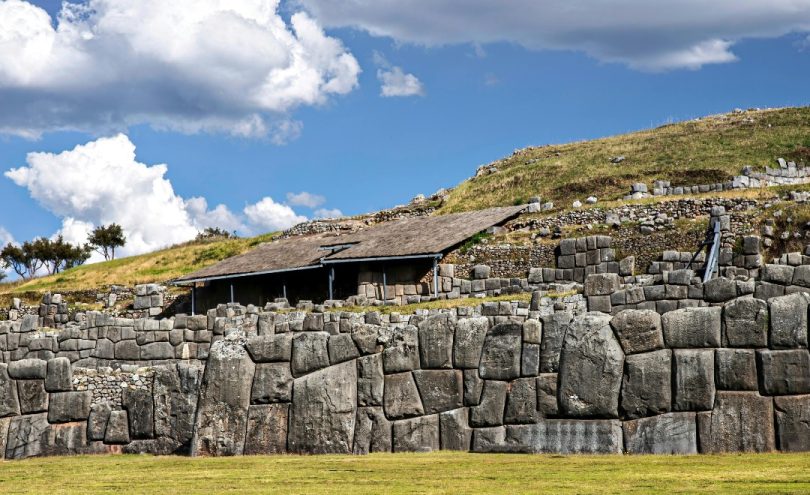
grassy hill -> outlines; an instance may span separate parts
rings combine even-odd
[[[628,193],[632,182],[646,182],[650,187],[655,179],[669,180],[675,185],[694,185],[724,181],[740,173],[743,166],[748,165],[761,169],[766,165],[775,166],[776,157],[810,162],[810,107],[741,112],[712,116],[622,135],[575,143],[527,148],[495,163],[497,173],[467,180],[452,191],[441,211],[452,212],[523,203],[530,197],[538,195],[563,207],[569,207],[574,200],[593,195],[602,200],[617,199]],[[618,164],[611,163],[611,157],[624,156],[625,160]]]
[[[188,242],[151,253],[81,266],[51,276],[34,279],[29,281],[0,284],[0,295],[19,294],[31,292],[88,290],[110,285],[124,285],[131,286],[135,284],[170,280],[210,265],[228,257],[240,254],[261,243],[270,240],[275,234],[271,233],[251,238],[224,239]]]

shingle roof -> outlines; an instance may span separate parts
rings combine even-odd
[[[294,237],[263,244],[247,253],[229,258],[211,266],[177,279],[177,283],[190,282],[195,280],[293,270],[320,266],[322,262],[427,255],[442,253],[462,243],[477,233],[504,222],[521,213],[526,206],[514,206],[435,216],[409,218],[376,225],[354,233],[334,236],[326,234]],[[334,254],[328,250],[328,246],[341,246]]]

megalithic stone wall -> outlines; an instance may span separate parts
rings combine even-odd
[[[647,309],[626,309],[615,314],[582,311],[572,295],[567,304],[536,294],[531,303],[486,303],[475,307],[405,315],[370,313],[255,314],[236,306],[224,307],[209,323],[215,330],[207,361],[184,359],[165,360],[145,368],[97,369],[93,375],[62,357],[22,359],[0,364],[0,454],[8,459],[65,454],[136,452],[160,454],[220,455],[291,453],[302,454],[434,451],[440,449],[482,452],[679,454],[810,450],[810,355],[808,351],[808,295],[800,292],[763,301],[750,295],[699,307],[686,307],[660,313]],[[123,391],[118,397],[87,385],[106,375]]]

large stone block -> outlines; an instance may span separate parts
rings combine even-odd
[[[661,319],[659,313],[649,310],[624,310],[615,315],[611,321],[612,326],[625,353],[630,354],[653,351],[664,347]]]
[[[70,360],[64,357],[52,359],[47,362],[47,372],[45,382],[45,389],[49,392],[57,392],[70,391],[72,388],[72,370]]]
[[[798,395],[800,396],[778,397],[774,398],[774,403],[776,418],[776,439],[779,450],[786,452],[805,452],[810,451],[810,395]]]
[[[516,323],[501,323],[490,329],[486,334],[479,367],[479,374],[483,379],[504,380],[510,380],[519,377],[521,372],[521,356],[522,326]]]
[[[322,368],[329,366],[329,360],[327,344],[329,338],[329,334],[325,332],[303,332],[295,335],[292,344],[292,352],[291,369],[293,376],[298,377]]]
[[[16,382],[10,378],[7,371],[8,365],[4,363],[0,363],[0,418],[10,416],[15,416],[20,414],[20,410]]]
[[[117,451],[126,454],[140,454],[161,455],[165,456],[172,455],[183,451],[183,447],[176,440],[166,437],[160,437],[153,439],[133,440],[127,444],[117,448]]]
[[[477,368],[476,370],[467,369],[463,371],[464,381],[464,406],[473,406],[479,404],[483,386],[483,380],[479,377]]]
[[[664,413],[671,410],[671,352],[668,348],[656,351],[628,356],[625,359],[625,368],[621,393],[621,407],[625,417],[630,418],[636,418]]]
[[[556,417],[559,413],[557,388],[558,374],[541,374],[537,379],[536,385],[537,393],[537,401],[538,411],[542,417]]]
[[[256,365],[251,392],[251,404],[264,404],[280,402],[289,402],[292,398],[292,391],[293,379],[289,363],[262,363]]]
[[[358,406],[383,406],[384,387],[383,358],[382,354],[375,354],[362,357],[357,360],[358,376]]]
[[[21,459],[43,455],[43,451],[47,446],[47,441],[50,431],[46,413],[14,417],[8,427],[7,439],[5,453],[5,459]]]
[[[463,403],[463,375],[461,370],[418,370],[413,372],[424,410],[424,414],[433,414],[462,407]]]
[[[458,320],[456,324],[454,344],[454,359],[456,368],[477,369],[479,366],[485,338],[489,327],[489,320],[485,317],[477,317],[475,318],[465,318]]]
[[[153,342],[145,345],[141,347],[141,360],[162,360],[173,359],[175,355],[173,346],[168,342]]]
[[[668,347],[679,348],[719,347],[721,339],[721,321],[722,307],[697,307],[695,308],[685,308],[665,313],[662,317],[662,323],[665,342]]]
[[[17,383],[21,414],[29,414],[41,412],[46,412],[48,409],[48,394],[45,389],[44,380],[18,380]]]
[[[385,376],[384,396],[383,400],[385,413],[389,419],[398,419],[415,416],[424,415],[424,410],[420,396],[411,372],[404,372]]]
[[[386,343],[383,352],[383,367],[385,373],[396,373],[418,369],[420,365],[418,329],[414,326],[407,326],[403,328],[393,329],[390,339]]]
[[[750,452],[766,452],[773,451],[775,447],[774,420],[772,399],[760,396],[754,392],[734,392],[720,391],[717,395],[714,407],[711,411],[697,413],[699,448],[701,453]]]
[[[248,411],[255,366],[238,335],[232,335],[213,344],[207,361],[199,394],[198,405],[190,454],[207,456],[238,455],[244,453]]]
[[[542,323],[540,320],[528,319],[523,324],[523,340],[524,344],[536,344],[538,345],[542,343]]]
[[[554,313],[542,317],[543,325],[543,330],[540,360],[540,373],[555,373],[559,371],[559,360],[564,338],[573,317],[572,313],[565,311],[555,311]]]
[[[47,363],[45,360],[37,359],[21,359],[23,360],[13,361],[8,364],[8,373],[11,378],[18,379],[45,379],[47,374]]]
[[[190,451],[197,408],[197,402],[203,374],[203,366],[187,363],[177,363],[175,366],[156,367],[153,388],[155,433],[158,438],[170,438],[180,446],[177,452],[186,454]],[[161,445],[167,446],[172,444],[167,442]]]
[[[766,347],[768,342],[768,333],[769,319],[768,306],[764,301],[750,297],[736,299],[723,307],[723,314],[725,325],[725,343],[730,347]]]
[[[87,438],[92,441],[103,441],[106,434],[106,430],[109,420],[110,414],[112,410],[112,405],[108,402],[99,402],[91,405],[91,410],[87,422]]]
[[[755,351],[748,349],[717,349],[715,354],[716,372],[716,386],[718,390],[758,390],[756,361],[755,356]]]
[[[295,380],[293,390],[293,401],[289,426],[288,447],[291,452],[314,454],[339,453],[351,453],[357,405],[357,368],[354,362],[346,362],[310,374]]]
[[[757,352],[757,359],[759,363],[761,382],[761,389],[764,395],[781,395],[804,394],[810,393],[810,353],[804,349],[778,351],[762,350]]]
[[[448,315],[444,314],[440,314],[429,317],[419,324],[419,349],[422,368],[430,369],[443,368],[452,368],[453,360],[453,340],[455,329],[455,325]]]
[[[291,359],[293,333],[281,333],[281,334],[257,336],[251,337],[247,340],[246,348],[255,363],[290,361]]]
[[[473,451],[478,452],[499,452],[573,455],[578,454],[621,454],[623,449],[622,423],[617,420],[580,420],[548,419],[529,425],[509,425],[505,427],[495,428],[476,429],[473,438]]]
[[[602,296],[609,295],[620,289],[620,280],[618,274],[612,273],[603,273],[601,274],[596,274],[588,275],[584,284],[584,296]]]
[[[88,442],[86,435],[86,426],[84,422],[76,422],[60,424],[48,424],[46,412],[32,415],[18,416],[12,419],[8,428],[8,434],[5,453],[7,459],[19,459],[31,457],[46,456],[90,454],[108,453],[109,449],[98,443]]]
[[[0,461],[5,459],[6,448],[6,444],[8,436],[8,432],[12,419],[9,417],[5,418],[0,418]]]
[[[537,403],[538,392],[536,388],[537,378],[522,378],[512,381],[507,397],[504,419],[504,424],[526,424],[533,423],[542,417],[538,410]]]
[[[810,295],[802,292],[769,299],[770,313],[770,347],[775,349],[806,348],[808,343],[808,304],[810,300]]]
[[[92,396],[90,392],[60,392],[51,394],[50,395],[48,411],[48,423],[65,423],[79,421],[83,421],[88,418],[90,411]]]
[[[610,316],[599,313],[586,313],[573,321],[566,335],[561,354],[559,380],[559,396],[562,414],[577,417],[618,417],[618,404],[625,356],[610,326]]]
[[[104,443],[107,444],[126,444],[130,442],[128,419],[128,415],[127,411],[119,410],[111,411],[105,432]]]
[[[714,404],[715,396],[714,350],[699,350],[677,349],[673,351],[674,359],[673,411],[693,411],[710,410]]]
[[[332,365],[355,359],[360,356],[360,354],[350,334],[339,334],[337,335],[331,335],[328,340],[328,350],[329,360]]]
[[[357,418],[355,426],[355,430],[353,450],[353,454],[366,454],[376,452],[392,452],[392,429],[391,424],[385,416],[381,407],[359,407],[357,413]]]
[[[431,415],[397,421],[393,422],[393,452],[430,452],[440,450],[439,415]]]
[[[273,454],[282,454],[287,452],[287,427],[290,404],[268,404],[266,405],[251,405],[248,410],[247,427],[247,432],[244,449],[244,455]]]
[[[442,450],[469,451],[471,446],[472,430],[469,426],[469,410],[465,408],[462,408],[444,412],[439,415],[440,429],[440,445]]]
[[[735,280],[722,277],[718,277],[708,281],[707,283],[703,284],[704,294],[705,300],[712,303],[724,302],[732,299],[737,296],[737,285]]]
[[[503,420],[505,409],[506,397],[509,383],[505,382],[488,380],[484,382],[480,403],[471,409],[470,418],[470,426],[477,427],[498,426],[503,424]]]
[[[135,340],[123,340],[115,344],[115,352],[114,350],[115,359],[125,361],[135,361],[140,360],[140,347]]]
[[[539,374],[540,364],[540,345],[536,344],[524,343],[522,347],[521,362],[521,376],[526,377],[536,376]]]
[[[787,265],[767,264],[762,267],[762,280],[782,285],[787,285],[791,284],[794,276],[794,267]]]
[[[154,437],[154,402],[152,393],[148,390],[138,389],[125,389],[122,394],[122,406],[129,413],[130,435],[133,439],[149,439]]]
[[[681,455],[697,453],[697,430],[695,413],[670,413],[657,416],[623,422],[624,440],[624,448],[627,453],[636,454],[676,454]]]

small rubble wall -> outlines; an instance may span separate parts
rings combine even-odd
[[[783,185],[798,185],[810,183],[810,169],[803,163],[798,164],[778,158],[778,168],[765,166],[763,172],[757,172],[751,166],[747,166],[742,169],[742,173],[725,182],[696,185],[672,185],[671,181],[658,180],[654,182],[652,192],[653,196],[682,195],[697,194],[755,188],[760,188]],[[623,199],[638,199],[649,196],[646,184],[638,183],[633,185],[630,194]]]
[[[204,317],[177,317],[171,325],[162,322],[133,324],[133,333],[210,332],[212,344],[204,359],[175,357],[140,368],[95,357],[96,370],[81,369],[66,356],[28,357],[31,349],[0,366],[0,454],[8,459],[50,455],[132,452],[210,456],[285,453],[308,454],[458,450],[478,452],[684,454],[728,452],[810,451],[810,354],[808,350],[808,293],[797,292],[764,300],[751,295],[737,296],[744,282],[720,279],[707,285],[698,305],[660,313],[646,309],[586,313],[583,295],[554,299],[535,291],[531,302],[498,302],[448,310],[420,311],[413,315],[338,312],[274,313],[233,305],[223,306]],[[623,290],[616,274],[593,274],[585,282],[587,301]],[[85,330],[107,328],[107,338],[116,322],[94,316],[88,317]],[[801,266],[766,265],[762,272],[771,280],[770,270],[792,271],[792,284]],[[716,291],[730,297],[720,302],[705,299]],[[40,332],[15,329],[2,335]],[[666,273],[669,283],[683,274]],[[120,400],[110,387],[121,388]]]

